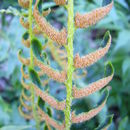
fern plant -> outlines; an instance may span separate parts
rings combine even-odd
[[[111,41],[111,36],[108,30],[105,34],[103,39],[101,48],[81,58],[79,54],[73,55],[73,46],[74,34],[77,28],[86,28],[95,24],[109,13],[113,5],[113,1],[103,0],[103,7],[99,8],[87,13],[83,14],[77,12],[74,17],[74,5],[73,0],[54,0],[55,4],[59,6],[63,6],[67,9],[68,15],[68,21],[67,28],[68,29],[64,28],[60,31],[56,30],[46,19],[45,17],[51,12],[50,8],[41,14],[39,8],[43,2],[36,0],[34,6],[32,0],[18,0],[20,5],[24,8],[28,10],[28,14],[24,15],[20,18],[20,22],[25,29],[28,31],[24,33],[22,38],[22,42],[26,47],[30,49],[30,58],[23,58],[21,49],[18,54],[18,56],[23,65],[21,69],[22,75],[22,81],[23,89],[20,100],[21,102],[19,109],[20,112],[25,118],[30,119],[34,118],[36,122],[37,129],[40,129],[40,122],[45,121],[45,129],[51,129],[52,127],[59,130],[64,129],[69,130],[73,123],[80,123],[89,120],[98,114],[103,108],[106,102],[108,95],[109,89],[105,89],[102,94],[101,99],[97,104],[97,106],[88,112],[84,112],[78,115],[73,111],[71,110],[72,100],[86,97],[95,92],[105,87],[112,79],[114,73],[112,64],[109,61],[106,65],[106,77],[94,82],[83,88],[78,88],[73,83],[75,71],[80,68],[82,69],[91,65],[95,63],[107,53],[110,47]],[[43,87],[48,83],[50,79],[52,79],[66,86],[66,100],[60,101],[57,100],[49,94],[47,90]],[[43,51],[46,47],[50,48],[52,55],[61,67],[62,71],[58,70],[54,70],[50,65],[47,56],[47,54]],[[51,107],[57,110],[65,112],[64,113],[65,118],[63,122],[59,122],[53,119],[51,111]],[[103,129],[107,129],[111,122],[113,116],[111,115],[100,125],[95,129],[98,130]],[[46,40],[47,38],[47,43],[43,46],[39,39],[38,41],[37,35],[43,35]],[[67,55],[63,50],[59,50],[62,45],[66,49]],[[44,75],[46,75],[50,78],[42,82]],[[61,52],[65,56],[60,57]],[[28,68],[28,74],[24,71]],[[57,46],[56,46],[52,43],[57,43]],[[30,97],[28,94],[30,91]]]

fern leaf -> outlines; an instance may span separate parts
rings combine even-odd
[[[75,115],[75,112],[72,112],[72,122],[75,123],[79,123],[89,120],[98,114],[103,108],[106,102],[108,95],[108,90],[104,91],[104,92],[98,104],[98,106],[88,112],[85,112],[78,115]]]
[[[48,114],[47,114],[43,111],[42,111],[40,107],[38,107],[38,111],[41,116],[41,118],[47,122],[49,124],[55,128],[55,129],[62,130],[64,129],[64,124],[60,124],[56,121],[48,116]]]
[[[95,24],[100,20],[106,16],[110,11],[113,5],[113,0],[111,3],[105,6],[92,11],[85,14],[76,13],[75,20],[75,24],[77,28],[83,28],[88,27]]]
[[[18,0],[19,5],[24,8],[29,8],[29,2],[30,4],[29,0]]]
[[[37,8],[38,0],[37,0],[34,8],[34,17],[36,21],[42,32],[43,32],[51,39],[56,42],[60,45],[63,45],[67,43],[67,36],[66,29],[65,28],[60,31],[62,32],[60,32],[55,29],[48,23],[44,17],[40,16],[40,15]]]
[[[54,0],[57,5],[65,5],[66,4],[66,0]]]
[[[82,57],[78,56],[80,55],[78,54],[77,53],[74,59],[74,64],[75,68],[82,68],[87,67],[93,64],[103,57],[108,51],[110,47],[111,43],[111,36],[109,32],[106,32],[102,43],[104,47],[105,44],[106,46],[105,47],[98,49],[98,50],[87,55]]]

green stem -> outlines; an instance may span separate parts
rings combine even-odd
[[[35,95],[33,85],[31,87],[31,98],[32,104],[33,116],[36,122],[36,129],[39,130],[40,130],[40,128],[39,117],[38,117],[35,103]]]
[[[29,31],[30,41],[32,40],[33,36],[32,23],[32,0],[30,0],[29,11]],[[33,67],[33,52],[31,48],[30,51],[30,66]],[[31,43],[32,42],[30,42],[30,43]]]
[[[40,130],[40,126],[39,119],[37,115],[36,107],[35,102],[35,94],[34,89],[32,84],[31,86],[31,96],[32,96],[31,100],[32,102],[33,116],[36,122],[36,129],[39,130]],[[29,31],[30,43],[30,45],[33,37],[32,22],[32,18],[33,20],[32,15],[32,0],[30,0],[29,11]],[[34,68],[33,57],[33,51],[31,47],[30,50],[30,67],[33,68]]]
[[[66,106],[65,113],[65,122],[66,130],[70,130],[71,124],[71,111],[72,95],[72,77],[74,69],[73,64],[73,47],[74,31],[74,19],[73,0],[68,0],[67,11],[68,9],[68,46],[66,47],[67,51],[68,61],[67,76],[66,88],[67,90]]]

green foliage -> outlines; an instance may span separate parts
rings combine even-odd
[[[38,39],[37,38],[33,38],[31,42],[31,45],[33,52],[37,59],[38,59],[42,61],[43,61],[42,54],[42,45]]]
[[[104,121],[94,130],[102,130],[108,128],[111,123],[112,123],[113,115],[111,115],[107,117],[105,121]]]
[[[103,41],[101,43],[101,47],[105,47],[109,40],[110,33],[111,32],[107,31],[104,36],[103,39]]]
[[[44,130],[48,130],[48,128],[46,124],[44,127]]]
[[[47,109],[47,113],[51,118],[52,116],[52,112],[50,108],[49,107],[45,108]]]
[[[123,130],[127,129],[128,125],[127,127],[128,119],[128,117],[126,117],[120,121],[119,126],[119,130]]]
[[[23,35],[24,36],[22,36],[24,40],[27,40],[29,38],[29,34],[27,30]]]
[[[39,87],[41,87],[41,82],[39,77],[37,73],[33,68],[29,67],[29,74],[31,81]]]
[[[43,109],[45,105],[45,101],[42,100],[41,97],[38,97],[38,102],[37,103],[39,107],[43,110]]]
[[[105,76],[108,76],[114,74],[114,68],[111,62],[110,61],[106,63],[105,70]]]
[[[103,91],[101,97],[98,103],[97,102],[98,107],[100,105],[105,101],[106,101],[109,95],[109,91],[106,89],[104,90]]]

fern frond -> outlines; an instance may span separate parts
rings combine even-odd
[[[66,0],[54,0],[57,5],[65,5],[66,4]]]
[[[103,44],[107,45],[106,46],[97,50],[97,51],[91,53],[85,56],[81,57],[80,58],[79,54],[76,54],[75,58],[74,59],[74,67],[77,68],[82,68],[87,67],[93,64],[103,57],[108,51],[110,47],[111,43],[111,36],[109,32],[106,32],[105,36],[104,37]]]
[[[29,75],[27,74],[25,74],[23,67],[24,69],[24,64],[21,68],[21,73],[24,79],[28,79],[29,77]]]
[[[35,35],[39,35],[43,33],[42,32],[36,24],[33,28],[33,32]]]
[[[111,10],[113,5],[113,0],[111,3],[105,6],[92,11],[85,14],[76,13],[75,20],[75,24],[77,28],[83,28],[88,27],[95,24],[100,20],[106,16],[110,11]]]
[[[29,75],[25,73],[23,67],[24,69],[24,64],[21,68],[21,73],[22,75],[25,79],[29,79]],[[45,74],[44,71],[38,71],[38,75],[41,76],[43,76]]]
[[[39,67],[43,72],[44,70],[45,75],[46,74],[53,79],[59,82],[65,82],[66,78],[66,71],[59,72],[54,70],[48,66],[44,64],[38,60],[35,59],[34,63],[35,62],[34,64]]]
[[[73,97],[76,98],[81,98],[86,97],[92,94],[97,91],[98,91],[107,85],[112,79],[113,75],[106,77],[95,82],[94,82],[91,84],[81,89],[76,88],[78,87],[73,87]]]
[[[21,68],[22,77],[21,82],[23,87],[22,92],[20,99],[21,104],[19,107],[19,111],[22,116],[26,119],[34,119],[37,125],[36,127],[40,130],[40,122],[45,121],[45,125],[44,129],[48,129],[51,130],[51,126],[56,129],[63,130],[70,130],[71,124],[83,122],[89,120],[98,114],[103,108],[107,100],[108,94],[108,89],[104,91],[104,92],[97,106],[88,112],[84,112],[80,114],[76,115],[75,111],[71,111],[72,100],[75,99],[86,97],[93,93],[102,89],[112,80],[114,73],[113,67],[111,63],[108,63],[106,67],[107,75],[103,78],[95,82],[94,82],[83,88],[78,89],[77,87],[73,87],[73,79],[80,78],[86,76],[87,72],[82,70],[83,73],[77,74],[78,70],[77,68],[84,68],[89,66],[93,64],[103,57],[108,51],[110,47],[111,43],[111,36],[109,32],[106,32],[103,40],[101,48],[87,55],[81,57],[77,53],[74,59],[73,54],[73,44],[75,28],[81,28],[88,27],[95,24],[109,13],[113,5],[113,0],[108,1],[104,0],[103,3],[103,7],[97,9],[85,14],[76,13],[75,20],[75,27],[74,24],[74,5],[73,0],[58,0],[54,0],[53,6],[62,5],[67,9],[68,15],[68,32],[64,27],[61,31],[56,29],[47,21],[45,17],[51,12],[50,5],[45,7],[50,9],[43,11],[41,15],[38,8],[42,1],[36,0],[33,7],[33,0],[18,0],[19,4],[24,8],[29,8],[28,14],[26,18],[22,16],[20,20],[21,25],[27,30],[23,35],[22,42],[26,47],[30,49],[30,58],[23,58],[21,49],[18,53],[18,57],[20,61],[23,65]],[[49,94],[48,89],[44,92],[45,88],[41,88],[49,83],[50,79],[57,81],[66,85],[66,90],[67,94],[65,99],[67,100],[59,101],[55,98]],[[62,69],[60,72],[52,68],[51,67],[46,52],[43,53],[43,49],[48,47],[49,48],[52,56],[55,61],[59,64]],[[53,119],[50,107],[64,112],[65,118],[65,122],[61,123]],[[42,43],[34,36],[42,34],[47,42],[43,47]],[[107,128],[106,121],[104,127],[104,123],[100,126],[98,128]],[[44,74],[48,76],[47,80],[43,79]],[[28,73],[26,73],[26,69],[24,67],[28,67]],[[32,94],[30,95],[26,94],[26,91]],[[59,46],[52,44],[56,42]],[[60,47],[64,45],[65,50]],[[35,101],[37,98],[37,104]],[[77,69],[77,71],[73,70]]]
[[[28,114],[24,112],[23,112],[21,104],[18,108],[19,111],[21,115],[22,116],[26,119],[30,120],[34,118],[33,117],[31,113],[29,114]]]
[[[30,4],[29,0],[18,0],[19,5],[24,8],[29,8],[29,2]]]
[[[30,48],[30,41],[28,32],[25,32],[22,37],[22,41],[23,45],[24,45],[28,48]]]
[[[66,72],[65,71],[59,72],[54,70],[47,65],[46,65],[38,60],[36,58],[34,61],[34,65],[40,68],[42,71],[43,72],[53,79],[59,82],[65,82],[66,78]],[[19,59],[22,63],[23,64],[28,66],[30,64],[30,60],[22,57],[21,56],[19,51],[18,56]]]
[[[20,102],[23,107],[30,111],[32,110],[32,107],[26,104],[23,100],[22,96],[20,96]]]
[[[40,107],[36,107],[38,108],[39,115],[40,114],[42,119],[45,120],[45,121],[56,129],[59,130],[64,130],[64,124],[60,124],[56,121],[50,117],[49,118],[48,114],[46,114],[43,110],[42,111]]]
[[[40,98],[49,104],[49,105],[58,110],[64,110],[65,106],[65,101],[60,102],[55,99],[46,92],[43,91],[36,86],[37,85],[31,84],[32,85],[25,83],[25,82],[22,77],[22,81],[21,81],[24,88],[28,90],[30,90],[30,86],[33,85],[34,87],[34,88],[36,95],[42,97]]]
[[[31,96],[27,96],[24,91],[24,88],[22,91],[22,94],[21,94],[23,98],[27,101],[31,101]]]
[[[74,111],[72,114],[72,122],[75,123],[79,123],[89,120],[98,114],[103,108],[105,104],[105,102],[98,107],[86,113],[82,113],[78,115],[75,115]]]
[[[62,29],[61,32],[60,32],[55,29],[48,23],[44,17],[40,16],[40,14],[37,8],[38,0],[37,0],[34,8],[34,14],[33,12],[35,20],[39,27],[40,27],[41,31],[45,33],[48,37],[59,44],[59,45],[63,45],[67,43],[67,32],[65,28]]]
[[[30,85],[25,83],[24,79],[23,78],[22,76],[21,83],[24,89],[29,90],[30,90]]]
[[[75,123],[79,123],[89,120],[98,114],[103,108],[106,103],[106,102],[108,95],[108,90],[106,90],[103,94],[101,99],[98,104],[100,104],[98,106],[88,112],[80,113],[82,114],[75,115],[75,112],[72,112],[72,122]]]
[[[29,29],[29,22],[26,20],[25,22],[24,17],[20,17],[20,22],[23,27],[27,29]],[[38,35],[42,34],[42,33],[38,27],[39,26],[35,25],[32,30],[34,31],[32,32],[36,35]],[[27,46],[29,49],[30,45],[30,42],[29,45]]]
[[[20,18],[20,23],[24,28],[28,29],[29,27],[29,22],[27,20],[25,21],[23,16],[21,17]]]
[[[18,53],[18,58],[21,63],[25,65],[29,65],[30,64],[30,60],[22,57],[21,55],[22,51],[23,50],[19,50]]]
[[[105,73],[107,73],[109,71],[110,74],[108,74],[110,75],[97,81],[92,83],[85,87],[81,89],[79,89],[74,86],[73,89],[73,97],[76,98],[80,98],[91,95],[92,94],[97,91],[98,91],[107,85],[112,79],[114,74],[114,70],[112,65],[109,61],[106,66]]]
[[[35,88],[36,95],[42,97],[40,98],[49,104],[49,105],[58,110],[64,110],[65,108],[65,101],[60,102],[55,99],[47,93],[45,92],[44,92],[35,85],[34,86],[34,90]]]

